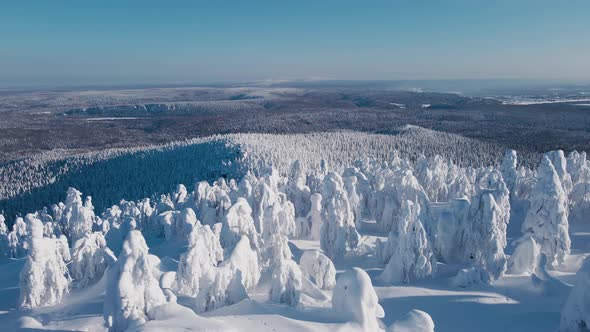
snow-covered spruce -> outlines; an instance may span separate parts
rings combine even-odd
[[[561,315],[560,332],[587,332],[590,325],[590,256],[585,258],[585,259],[577,273],[575,285],[570,294],[562,310]]]
[[[248,237],[250,244],[253,248],[260,248],[260,236],[256,230],[252,216],[252,210],[245,198],[240,197],[229,209],[223,220],[220,241],[223,248],[228,252],[232,252],[237,243],[244,235]]]
[[[166,299],[153,272],[154,267],[150,259],[146,243],[140,231],[133,229],[127,236],[123,244],[122,250],[116,263],[111,265],[106,271],[107,275],[106,291],[104,303],[104,311],[103,316],[110,331],[117,332],[122,331],[139,326],[149,320],[148,312],[153,308],[166,302]]]
[[[310,225],[310,239],[318,241],[321,239],[322,215],[322,197],[320,193],[315,193],[310,196],[311,206],[310,211],[306,219]]]
[[[481,268],[488,272],[491,280],[496,280],[505,274],[507,263],[507,259],[504,253],[506,234],[506,228],[502,216],[501,208],[497,205],[493,195],[489,192],[484,190],[474,197],[471,205],[469,221],[463,234],[463,238],[465,259],[471,266],[476,266]]]
[[[239,240],[228,259],[224,261],[216,268],[208,270],[202,277],[200,281],[199,292],[196,298],[196,309],[201,312],[212,310],[224,306],[236,303],[248,297],[247,291],[253,289],[258,283],[260,279],[260,268],[258,262],[258,256],[256,251],[252,250],[248,237],[244,235]]]
[[[368,332],[373,331],[382,331],[379,318],[384,318],[384,310],[378,302],[378,297],[374,289],[370,278],[366,272],[356,267],[341,274],[338,278],[333,292],[332,301],[332,307],[338,315],[347,321],[352,321],[356,329]]]
[[[541,247],[542,252],[547,254],[549,262],[552,266],[563,262],[565,258],[570,252],[570,247],[571,243],[568,232],[567,206],[566,204],[567,200],[558,175],[549,158],[544,156],[537,170],[536,184],[530,198],[530,207],[522,226],[523,234],[532,236]]]
[[[312,282],[318,287],[322,289],[333,289],[336,283],[336,271],[334,265],[330,259],[317,250],[306,250],[302,255],[300,259],[300,267],[304,277],[308,278]]]
[[[68,293],[69,281],[68,271],[63,258],[58,247],[57,240],[43,237],[43,223],[39,220],[29,215],[29,237],[30,246],[28,256],[24,266],[20,273],[19,283],[20,293],[19,306],[22,308],[33,308],[48,305],[54,305],[60,302],[64,296]]]
[[[218,237],[214,234],[209,225],[196,225],[190,234],[189,241],[189,247],[186,253],[181,255],[178,266],[178,270],[176,274],[178,293],[184,295],[195,297],[199,293],[200,282],[202,277],[212,274],[212,270],[223,260],[223,250],[220,245]]]
[[[76,287],[84,287],[97,281],[102,277],[104,272],[109,265],[117,260],[112,252],[107,246],[104,236],[100,232],[88,233],[82,238],[76,241],[72,249],[72,260],[70,264],[70,271]]]
[[[388,283],[408,283],[431,275],[435,266],[432,251],[427,238],[426,233],[420,219],[420,205],[409,200],[402,203],[401,210],[401,217],[397,225],[397,229],[392,230],[389,234],[388,239],[386,244],[381,246],[381,259],[388,262],[380,278]]]
[[[320,243],[322,249],[328,257],[334,258],[344,256],[348,250],[356,249],[360,236],[355,228],[354,215],[351,209],[342,179],[338,174],[331,172],[324,178],[322,188],[322,221]]]
[[[279,303],[284,303],[291,306],[298,306],[300,301],[302,282],[302,272],[298,265],[294,261],[289,259],[290,260],[282,260],[275,264],[272,273],[271,287],[270,289],[269,296],[270,300]]]
[[[68,188],[66,200],[62,213],[60,211],[61,217],[60,223],[64,233],[67,237],[72,245],[79,239],[92,232],[92,228],[95,215],[94,214],[92,203],[89,197],[87,199],[83,204],[82,199],[82,193],[74,188]]]
[[[505,154],[500,167],[500,171],[502,174],[503,179],[509,191],[512,193],[514,189],[518,175],[517,168],[517,154],[515,150],[508,149]]]

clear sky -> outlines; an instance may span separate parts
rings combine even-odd
[[[3,85],[42,84],[199,83],[210,82],[317,78],[326,79],[370,79],[515,78],[590,79],[590,0],[461,0],[438,1],[416,0],[362,1],[332,0],[292,1],[284,0],[262,1],[234,0],[187,1],[63,0],[0,0],[0,81]]]

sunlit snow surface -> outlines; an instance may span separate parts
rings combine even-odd
[[[536,287],[529,276],[507,275],[492,285],[459,288],[451,286],[451,277],[457,272],[455,267],[439,265],[437,278],[416,282],[406,286],[389,286],[381,284],[375,279],[383,270],[370,254],[348,257],[335,262],[338,275],[354,266],[364,267],[372,279],[381,304],[386,312],[383,321],[387,326],[402,318],[412,309],[418,309],[426,312],[434,319],[436,331],[555,331],[559,326],[560,312],[570,290],[555,294]],[[185,309],[192,306],[189,298],[178,298],[179,305],[171,305],[161,309],[160,320],[151,321],[143,327],[141,331],[295,331],[347,331],[356,329],[331,310],[330,301],[322,302],[309,298],[303,299],[303,308],[295,308],[268,302],[269,276],[263,276],[259,285],[251,294],[251,299],[197,316],[193,311]],[[4,259],[0,264],[0,324],[2,331],[18,331],[21,325],[23,331],[58,330],[65,331],[107,331],[102,317],[104,280],[95,285],[80,291],[73,291],[62,304],[25,311],[17,310],[18,290],[18,276],[25,259]],[[590,251],[590,233],[588,229],[572,231],[573,253],[559,270],[550,273],[567,284],[572,284],[583,257]],[[304,250],[319,249],[319,242],[294,239],[291,243],[296,262]],[[360,248],[373,246],[377,236],[363,235]],[[164,255],[169,249],[155,244],[149,251]],[[324,291],[330,297],[332,291]]]

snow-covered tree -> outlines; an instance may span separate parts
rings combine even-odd
[[[127,235],[121,252],[116,263],[107,268],[107,276],[106,291],[104,303],[104,318],[110,331],[117,332],[122,331],[139,326],[149,320],[148,312],[158,305],[166,303],[166,299],[159,285],[159,281],[154,277],[153,272],[154,267],[148,253],[148,247],[140,231],[134,230]]]
[[[305,175],[302,168],[301,162],[298,160],[292,164],[289,174],[287,184],[280,189],[286,194],[287,198],[294,206],[296,217],[304,217],[309,213],[310,207],[310,202],[309,198],[311,194],[310,189],[305,183]]]
[[[563,262],[565,258],[569,253],[571,243],[568,232],[568,225],[566,199],[565,193],[562,188],[558,175],[556,171],[548,157],[544,156],[538,168],[535,186],[530,198],[530,206],[524,222],[522,228],[524,235],[530,235],[540,245],[542,252],[546,253],[550,264],[553,265]]]
[[[590,256],[586,257],[576,275],[576,280],[574,288],[572,289],[568,298],[562,310],[561,315],[560,332],[587,332],[590,325]]]
[[[310,196],[311,206],[310,211],[306,219],[307,219],[310,225],[310,239],[318,241],[321,239],[322,215],[322,197],[320,193],[315,193]]]
[[[333,289],[336,283],[336,270],[332,261],[326,256],[316,250],[306,250],[302,255],[300,259],[300,267],[304,277],[308,278],[312,282],[318,287],[322,289]]]
[[[229,258],[221,263],[219,266],[203,276],[200,282],[200,290],[196,298],[196,302],[197,310],[201,312],[212,310],[227,305],[236,303],[248,297],[247,290],[253,289],[258,283],[260,279],[260,271],[257,252],[252,250],[250,242],[247,236],[242,236],[236,245]]]
[[[589,167],[588,163],[587,156],[586,152],[580,152],[573,150],[568,156],[566,162],[566,168],[567,172],[571,177],[573,185],[574,185],[580,181],[580,172],[583,167]]]
[[[211,270],[217,266],[219,262],[223,260],[223,250],[217,237],[208,225],[201,226],[196,224],[191,233],[189,239],[189,247],[186,253],[181,254],[176,275],[178,292],[183,295],[195,296],[199,293],[200,281],[203,276],[212,273]]]
[[[8,236],[9,232],[8,233],[8,228],[5,223],[5,219],[3,215],[1,213],[0,216],[0,256],[11,256],[10,253],[10,248]]]
[[[384,184],[382,189],[375,193],[375,205],[373,214],[382,232],[388,232],[397,228],[402,211],[402,204],[408,200],[420,204],[425,219],[429,214],[430,203],[426,194],[414,176],[411,170],[402,170],[394,172],[386,172]],[[423,220],[424,226],[427,229],[427,220]]]
[[[56,239],[43,238],[43,225],[41,221],[35,218],[30,218],[30,246],[28,256],[19,278],[20,296],[19,304],[21,308],[33,308],[46,305],[53,305],[59,303],[68,292],[69,277],[67,268],[58,248]]]
[[[557,150],[545,153],[544,157],[547,157],[551,162],[559,178],[559,181],[564,192],[566,196],[566,200],[567,202],[567,197],[570,193],[572,189],[573,185],[572,180],[570,175],[567,171],[567,161],[562,150]]]
[[[401,219],[397,225],[397,229],[391,231],[386,244],[383,249],[384,252],[380,255],[383,259],[388,261],[380,278],[386,282],[391,283],[407,283],[414,280],[423,278],[431,275],[435,266],[432,251],[427,238],[426,233],[420,219],[420,205],[408,200],[402,204],[401,211]]]
[[[109,265],[116,261],[116,258],[112,252],[107,246],[104,236],[100,232],[88,233],[82,238],[76,241],[72,249],[72,260],[70,266],[71,275],[77,287],[84,287],[97,281],[103,276],[104,272]]]
[[[578,169],[577,178],[578,180],[575,184],[570,195],[569,220],[571,224],[584,224],[590,222],[590,165],[584,164]]]
[[[270,300],[279,303],[285,303],[291,306],[298,306],[300,301],[302,282],[302,272],[298,265],[292,260],[282,260],[273,266],[271,285],[269,296]]]
[[[370,278],[366,272],[356,267],[341,274],[338,278],[333,292],[332,301],[332,307],[337,314],[345,320],[355,323],[354,330],[368,331],[381,331],[379,318],[384,318],[384,310],[378,302],[378,297],[374,289]]]
[[[497,205],[493,195],[489,192],[484,190],[473,198],[469,215],[469,220],[463,233],[463,240],[466,258],[465,261],[475,266],[481,267],[490,274],[490,278],[495,280],[502,276],[506,270],[507,260],[504,251],[506,235],[506,230],[503,226],[502,213],[501,209]]]
[[[338,174],[331,172],[324,179],[322,189],[322,219],[323,221],[321,229],[320,245],[329,258],[340,257],[345,255],[348,249],[354,249],[358,246],[359,235],[355,227],[354,216],[349,203],[342,179]]]
[[[510,193],[512,193],[518,176],[517,171],[517,152],[509,148],[505,153],[500,169],[504,181]]]
[[[92,204],[90,200],[87,200],[85,205],[82,200],[82,193],[74,188],[68,188],[65,205],[60,222],[67,237],[72,245],[79,239],[92,232],[93,223],[95,217]]]
[[[223,221],[220,239],[221,245],[227,252],[231,252],[237,243],[243,235],[248,237],[250,244],[253,248],[260,248],[260,237],[256,230],[252,216],[252,211],[246,199],[239,197],[235,204],[230,207]]]

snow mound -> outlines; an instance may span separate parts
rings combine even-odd
[[[369,275],[362,269],[356,267],[341,274],[337,280],[336,285],[333,291],[332,303],[332,307],[343,320],[350,321],[359,324],[359,330],[370,332],[371,331],[378,331],[382,330],[379,318],[384,318],[384,310],[378,302],[378,296],[374,289]]]
[[[434,323],[430,315],[425,312],[420,310],[414,309],[409,312],[401,319],[394,322],[387,330],[387,332],[434,332]]]
[[[562,310],[561,317],[560,332],[582,332],[587,331],[590,326],[590,256],[585,258],[585,259],[581,267],[577,273],[575,286],[572,290],[567,301]]]

